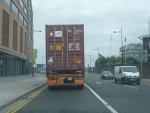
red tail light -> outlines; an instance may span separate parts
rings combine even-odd
[[[76,79],[83,79],[83,77],[81,76],[76,76]]]

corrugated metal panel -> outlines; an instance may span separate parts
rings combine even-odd
[[[47,63],[46,66],[48,69],[55,70],[60,70],[58,71],[65,70],[79,70],[84,69],[84,25],[46,25],[46,59]],[[48,61],[52,63],[51,66],[48,62]]]

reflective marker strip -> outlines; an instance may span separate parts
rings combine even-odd
[[[113,113],[119,113],[114,109],[106,102],[95,92],[94,93],[94,89],[93,91],[87,84],[83,84],[97,97],[109,110]]]

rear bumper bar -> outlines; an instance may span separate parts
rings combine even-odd
[[[59,86],[77,86],[84,85],[84,83],[80,84],[47,84],[48,87]]]

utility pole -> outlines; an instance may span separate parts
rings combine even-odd
[[[149,33],[150,36],[150,22],[148,21]]]
[[[112,39],[112,35],[111,33],[110,44],[110,66],[111,64],[111,43]]]
[[[125,65],[126,63],[126,35],[125,37]]]

